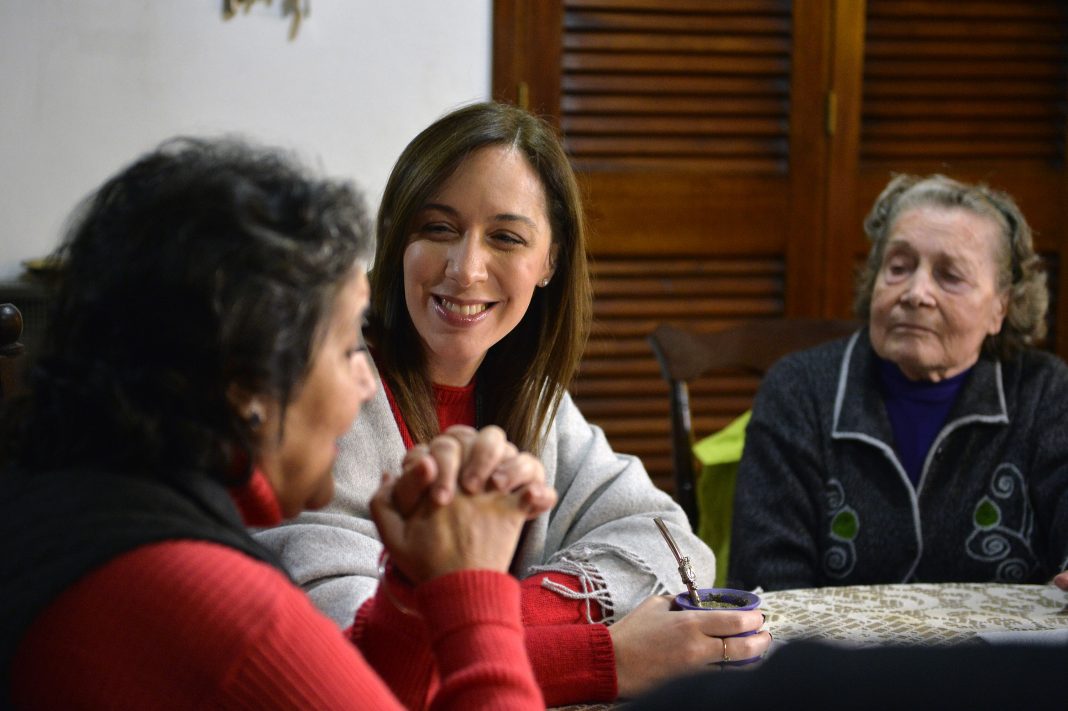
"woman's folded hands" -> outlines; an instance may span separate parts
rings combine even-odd
[[[550,509],[556,503],[556,491],[545,483],[544,467],[533,455],[518,452],[499,427],[489,426],[480,430],[455,425],[425,444],[416,445],[404,456],[400,476],[383,473],[382,484],[371,502],[371,512],[395,569],[415,584],[462,569],[486,569],[507,573],[524,523]]]

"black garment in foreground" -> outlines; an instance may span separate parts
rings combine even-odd
[[[893,647],[850,649],[811,642],[787,643],[754,670],[707,673],[675,680],[625,706],[628,711],[684,711],[694,709],[735,709],[747,711],[801,709],[877,711],[883,709],[964,709],[971,711],[1021,709],[1062,709],[1068,707],[1068,646],[1031,646],[972,644],[953,647]]]
[[[57,596],[89,572],[138,547],[167,540],[201,540],[226,545],[286,572],[273,554],[253,540],[245,529],[239,512],[223,485],[202,473],[186,472],[169,480],[105,473],[88,469],[29,474],[7,471],[0,475],[0,595],[0,709],[8,705],[10,666],[23,637],[35,619]]]

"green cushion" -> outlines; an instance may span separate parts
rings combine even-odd
[[[745,431],[752,411],[747,411],[721,430],[697,442],[693,447],[693,452],[701,466],[701,472],[696,484],[696,492],[698,511],[698,535],[713,550],[716,560],[716,573],[714,586],[725,587],[728,568],[734,493],[738,466],[743,451]]]

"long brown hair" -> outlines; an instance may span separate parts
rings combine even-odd
[[[552,126],[517,107],[489,102],[465,106],[442,117],[415,137],[403,151],[388,180],[378,214],[376,255],[370,275],[371,295],[369,335],[397,405],[415,442],[426,441],[438,432],[434,398],[422,343],[407,309],[404,292],[403,254],[409,243],[413,217],[470,154],[485,146],[506,145],[523,153],[544,187],[553,243],[559,246],[554,275],[547,287],[537,289],[521,322],[488,352],[478,372],[479,425],[498,424],[521,450],[539,451],[543,435],[577,369],[590,329],[592,299],[586,252],[586,227],[579,188],[572,168]]]

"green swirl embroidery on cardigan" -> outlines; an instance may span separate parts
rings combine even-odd
[[[975,510],[974,515],[974,522],[976,527],[982,530],[988,530],[996,526],[1001,520],[1001,515],[1000,508],[989,497],[984,496],[980,501]]]
[[[1031,545],[1034,528],[1034,514],[1028,498],[1027,484],[1022,473],[1015,465],[1005,463],[997,467],[991,477],[987,490],[975,505],[972,516],[973,529],[964,542],[965,554],[974,560],[991,565],[992,579],[998,582],[1018,582],[1028,579],[1040,563]]]
[[[856,565],[857,557],[854,541],[859,533],[861,524],[859,515],[855,509],[847,504],[844,488],[838,479],[830,479],[827,483],[826,497],[827,497],[829,525],[828,532],[831,543],[822,555],[822,565],[825,573],[832,578],[841,579],[849,575]]]
[[[835,515],[831,523],[831,529],[832,537],[844,541],[851,541],[855,539],[859,529],[859,522],[855,511],[851,509],[846,508]]]

